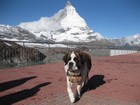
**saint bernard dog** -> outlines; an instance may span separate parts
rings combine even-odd
[[[78,51],[70,51],[64,55],[63,60],[65,64],[64,67],[66,73],[67,85],[67,90],[70,100],[72,103],[77,102],[75,101],[81,98],[81,91],[83,87],[88,81],[89,77],[88,79],[89,72],[91,68],[92,64],[91,62],[91,58],[90,55],[84,52]],[[72,90],[72,88],[73,82],[74,83],[78,84],[75,86],[77,87],[75,95]]]

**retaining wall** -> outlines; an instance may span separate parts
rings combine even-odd
[[[110,50],[110,56],[122,55],[126,54],[137,53],[137,50],[118,50],[112,49],[114,50]]]

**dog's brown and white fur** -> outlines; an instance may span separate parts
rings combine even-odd
[[[69,97],[71,102],[74,103],[78,97],[79,100],[81,96],[81,91],[83,86],[87,83],[88,79],[89,72],[91,68],[92,64],[91,62],[91,58],[90,55],[84,52],[78,51],[71,51],[67,53],[66,53],[64,57],[63,56],[63,60],[65,64],[64,68],[65,68],[67,83],[67,89]],[[75,96],[72,90],[72,88],[73,82],[71,81],[70,80],[71,77],[69,75],[73,74],[74,71],[78,71],[78,77],[79,75],[81,79],[79,79],[81,80],[76,82],[77,84],[77,88]]]

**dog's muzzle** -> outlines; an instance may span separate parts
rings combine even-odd
[[[71,70],[73,66],[73,62],[69,62],[69,69]]]

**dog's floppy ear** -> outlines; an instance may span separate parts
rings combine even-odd
[[[68,61],[68,53],[66,53],[63,57],[63,61],[64,61],[66,65]]]
[[[82,63],[86,62],[87,58],[86,60],[85,54],[79,51],[79,53],[81,60]]]

